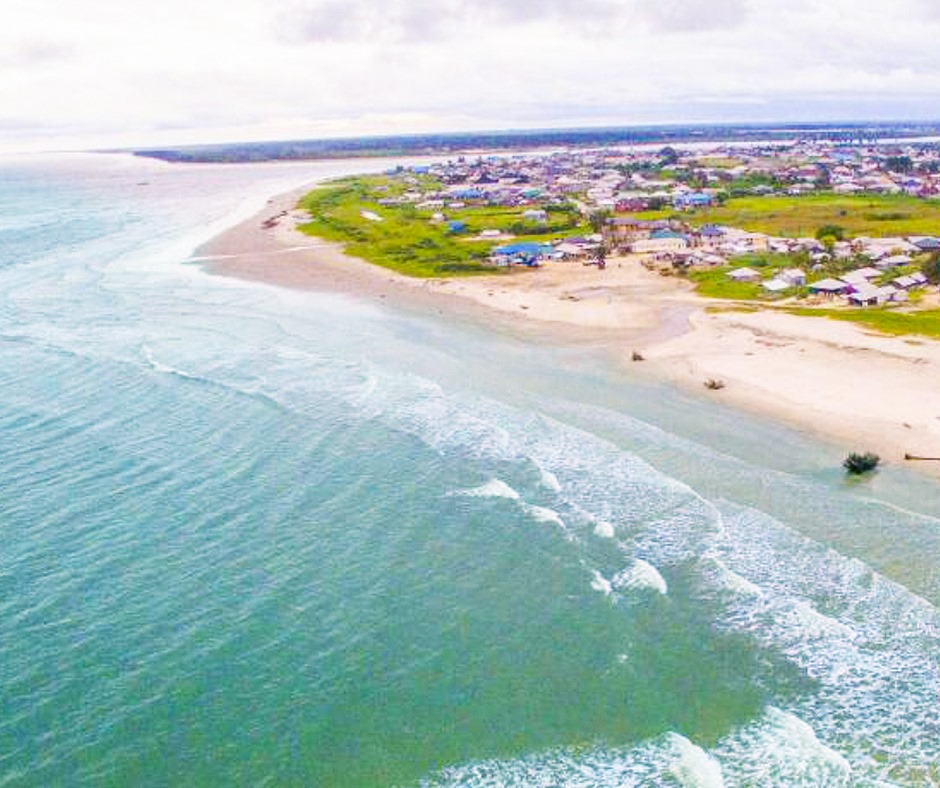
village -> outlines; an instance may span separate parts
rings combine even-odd
[[[788,298],[846,306],[902,305],[920,301],[934,289],[923,263],[940,250],[940,151],[934,144],[848,145],[814,141],[759,145],[552,151],[534,155],[459,157],[443,163],[397,169],[386,174],[402,186],[377,200],[378,210],[405,206],[452,238],[489,244],[485,263],[495,267],[538,267],[554,260],[605,267],[611,255],[637,255],[646,266],[665,275],[690,277],[704,295],[775,301]],[[363,218],[381,221],[379,214],[362,209]]]

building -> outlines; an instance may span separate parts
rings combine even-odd
[[[653,231],[648,239],[634,241],[631,245],[631,249],[634,253],[643,254],[648,253],[652,254],[681,252],[687,250],[691,245],[688,237],[680,233],[666,229]]]

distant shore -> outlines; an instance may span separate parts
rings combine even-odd
[[[304,216],[294,209],[305,188],[271,199],[261,213],[221,234],[197,251],[211,273],[296,289],[335,293],[419,312],[444,314],[539,341],[588,345],[606,350],[637,373],[668,381],[743,409],[771,417],[853,451],[875,451],[887,462],[903,464],[905,454],[940,457],[940,342],[916,337],[890,337],[872,333],[850,323],[763,311],[745,313],[706,310],[721,303],[692,294],[686,282],[646,271],[635,256],[611,257],[605,271],[575,262],[552,262],[537,270],[448,279],[413,279],[344,255],[341,245],[313,238],[295,229]],[[940,463],[910,463],[917,469],[940,474]],[[703,386],[708,378],[723,382],[722,389],[709,392]]]

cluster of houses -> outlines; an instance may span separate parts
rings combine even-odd
[[[815,238],[784,238],[715,225],[696,227],[680,220],[644,220],[628,214],[665,206],[681,212],[706,207],[723,198],[737,183],[753,194],[801,194],[818,189],[846,193],[905,193],[926,197],[940,194],[940,148],[912,143],[894,147],[813,141],[735,146],[655,150],[649,147],[594,150],[564,150],[535,155],[461,157],[439,163],[395,171],[409,189],[378,201],[384,205],[409,204],[431,213],[431,221],[445,222],[449,232],[460,233],[467,229],[464,220],[448,220],[447,211],[485,206],[519,207],[522,222],[546,225],[552,206],[565,206],[587,216],[602,216],[605,220],[598,233],[557,238],[545,243],[516,242],[498,229],[481,229],[478,237],[496,242],[489,259],[495,265],[537,265],[545,259],[574,260],[603,265],[606,250],[643,255],[651,260],[674,267],[724,266],[743,256],[756,253],[804,254],[809,272],[794,267],[775,271],[769,277],[754,269],[738,267],[727,274],[734,280],[759,282],[770,293],[800,288],[823,297],[842,297],[855,304],[877,304],[906,300],[910,291],[927,284],[921,273],[898,276],[886,284],[886,271],[908,265],[921,253],[940,251],[939,237],[863,238],[825,243]],[[864,264],[839,277],[819,278],[831,261],[864,260]]]
[[[831,298],[841,296],[854,305],[875,305],[893,302],[907,302],[910,292],[928,285],[926,277],[919,272],[899,276],[884,284],[875,284],[876,280],[883,281],[891,270],[911,265],[919,255],[940,250],[940,237],[859,238],[827,245],[815,238],[785,238],[712,225],[697,228],[672,220],[643,220],[630,217],[611,217],[605,223],[603,235],[606,245],[624,252],[645,255],[653,262],[678,268],[727,266],[737,258],[756,253],[790,255],[803,254],[810,264],[809,279],[815,274],[817,281],[808,281],[808,272],[796,267],[776,270],[769,276],[756,269],[744,266],[729,271],[727,275],[733,281],[758,283],[769,293],[780,293],[804,287],[808,293]],[[820,274],[833,262],[863,261],[861,265],[836,278],[820,278]]]
[[[380,200],[385,206],[406,203],[437,212],[480,205],[518,207],[535,214],[552,205],[575,205],[586,215],[599,212],[614,216],[657,208],[689,211],[709,206],[735,193],[797,195],[819,190],[841,193],[903,193],[925,197],[940,195],[940,148],[917,143],[889,146],[882,144],[852,145],[815,141],[795,141],[746,145],[717,145],[704,149],[694,146],[658,149],[644,146],[590,150],[569,149],[540,154],[465,156],[395,172],[413,187],[402,194]],[[433,190],[422,185],[434,182]]]
[[[511,242],[496,247],[491,251],[490,262],[499,267],[514,265],[537,266],[547,260],[574,261],[597,265],[601,268],[605,268],[605,258],[601,250],[603,246],[603,238],[598,233],[586,236],[569,236],[544,243],[532,242]]]
[[[925,287],[929,283],[925,275],[919,272],[899,276],[885,284],[878,285],[874,281],[884,279],[885,271],[877,267],[868,266],[852,270],[837,277],[819,279],[808,284],[806,272],[799,268],[791,268],[775,271],[771,278],[767,278],[759,271],[749,267],[741,267],[728,272],[728,277],[734,281],[758,283],[769,293],[781,293],[792,289],[805,287],[810,294],[829,298],[844,297],[849,304],[856,306],[870,306],[908,302],[910,291]]]

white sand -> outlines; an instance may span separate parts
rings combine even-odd
[[[646,271],[636,257],[613,257],[604,271],[576,262],[553,262],[537,270],[520,270],[504,275],[432,280],[411,279],[347,256],[339,245],[311,238],[294,229],[303,214],[291,211],[299,194],[293,193],[274,200],[261,215],[221,235],[200,252],[221,257],[208,265],[215,272],[289,287],[332,291],[466,316],[534,337],[549,335],[554,340],[608,344],[627,364],[632,350],[639,349],[647,360],[631,369],[662,377],[749,410],[766,414],[844,445],[846,450],[876,451],[889,461],[902,461],[905,453],[940,457],[940,343],[927,339],[881,336],[849,323],[770,312],[706,312],[716,302],[692,296],[685,282]],[[726,385],[721,391],[707,392],[702,385],[707,378],[721,379]],[[940,463],[916,465],[931,472],[940,471]],[[262,221],[277,218],[272,226],[262,227]]]

